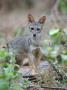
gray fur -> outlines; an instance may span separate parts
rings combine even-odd
[[[32,68],[36,69],[34,68],[37,67],[35,60],[36,62],[36,60],[34,55],[32,54],[33,50],[35,50],[37,48],[41,47],[42,37],[43,36],[42,33],[42,26],[39,22],[35,22],[33,23],[29,23],[28,25],[28,29],[30,33],[28,34],[24,34],[24,36],[18,37],[8,43],[9,49],[9,51],[13,52],[16,56],[17,57],[16,62],[17,64],[22,65],[23,65],[23,59],[27,57],[28,57],[30,61],[29,60],[29,64],[31,64]],[[31,28],[32,26],[34,29],[33,31]],[[34,35],[34,34],[36,34],[35,38]]]
[[[42,25],[39,24],[41,23],[36,22],[34,23],[29,23],[28,28],[30,33],[20,37],[18,37],[8,43],[9,47],[9,50],[13,50],[11,51],[14,52],[16,54],[18,54],[23,51],[24,52],[30,53],[31,49],[30,47],[32,46],[37,47],[41,46],[40,45],[40,44],[42,37],[42,33],[41,28],[42,30]],[[35,30],[31,30],[30,26],[31,27],[35,28],[33,29]],[[33,34],[36,34],[36,37],[33,37]],[[37,29],[38,28],[41,30],[37,31]]]

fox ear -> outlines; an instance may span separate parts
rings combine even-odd
[[[28,22],[32,23],[33,22],[35,21],[33,16],[30,14],[28,14]]]
[[[42,16],[39,20],[40,25],[41,24],[45,24],[44,23],[46,19],[46,16]]]

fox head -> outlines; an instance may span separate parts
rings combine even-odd
[[[42,34],[43,26],[45,22],[46,18],[46,16],[42,16],[38,21],[35,21],[33,16],[30,14],[28,14],[28,27],[32,36],[33,40],[36,40],[36,43],[39,39],[40,40]]]

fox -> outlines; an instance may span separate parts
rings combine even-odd
[[[12,40],[8,43],[9,51],[13,52],[15,54],[16,58],[16,63],[20,65],[21,67],[23,64],[23,62],[24,58],[28,57],[30,66],[32,67],[33,73],[36,72],[36,68],[37,68],[39,62],[37,61],[35,55],[31,52],[33,52],[33,50],[37,49],[35,50],[39,51],[41,50],[37,50],[41,45],[41,43],[39,43],[43,40],[41,40],[43,27],[44,24],[46,19],[46,16],[42,16],[38,21],[35,21],[33,16],[31,15],[33,14],[28,14],[28,18],[27,16],[28,20],[28,29],[30,33],[25,35],[23,35],[19,37],[17,37],[13,40]]]

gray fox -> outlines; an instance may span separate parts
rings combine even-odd
[[[41,34],[43,27],[43,25],[46,19],[46,16],[41,17],[39,20],[40,21],[35,21],[33,16],[30,14],[28,16],[28,28],[30,32],[27,36],[27,34],[20,37],[17,37],[17,38],[13,40],[8,43],[9,49],[10,51],[11,49],[12,53],[13,51],[16,56],[16,63],[20,65],[22,65],[23,61],[24,58],[28,57],[30,61],[29,60],[29,64],[33,67],[32,68],[35,70],[38,63],[36,64],[37,61],[36,61],[35,57],[32,52],[32,51],[37,48],[40,48],[38,47],[42,44],[40,44],[42,33]],[[32,47],[35,48],[33,49],[32,50]]]

